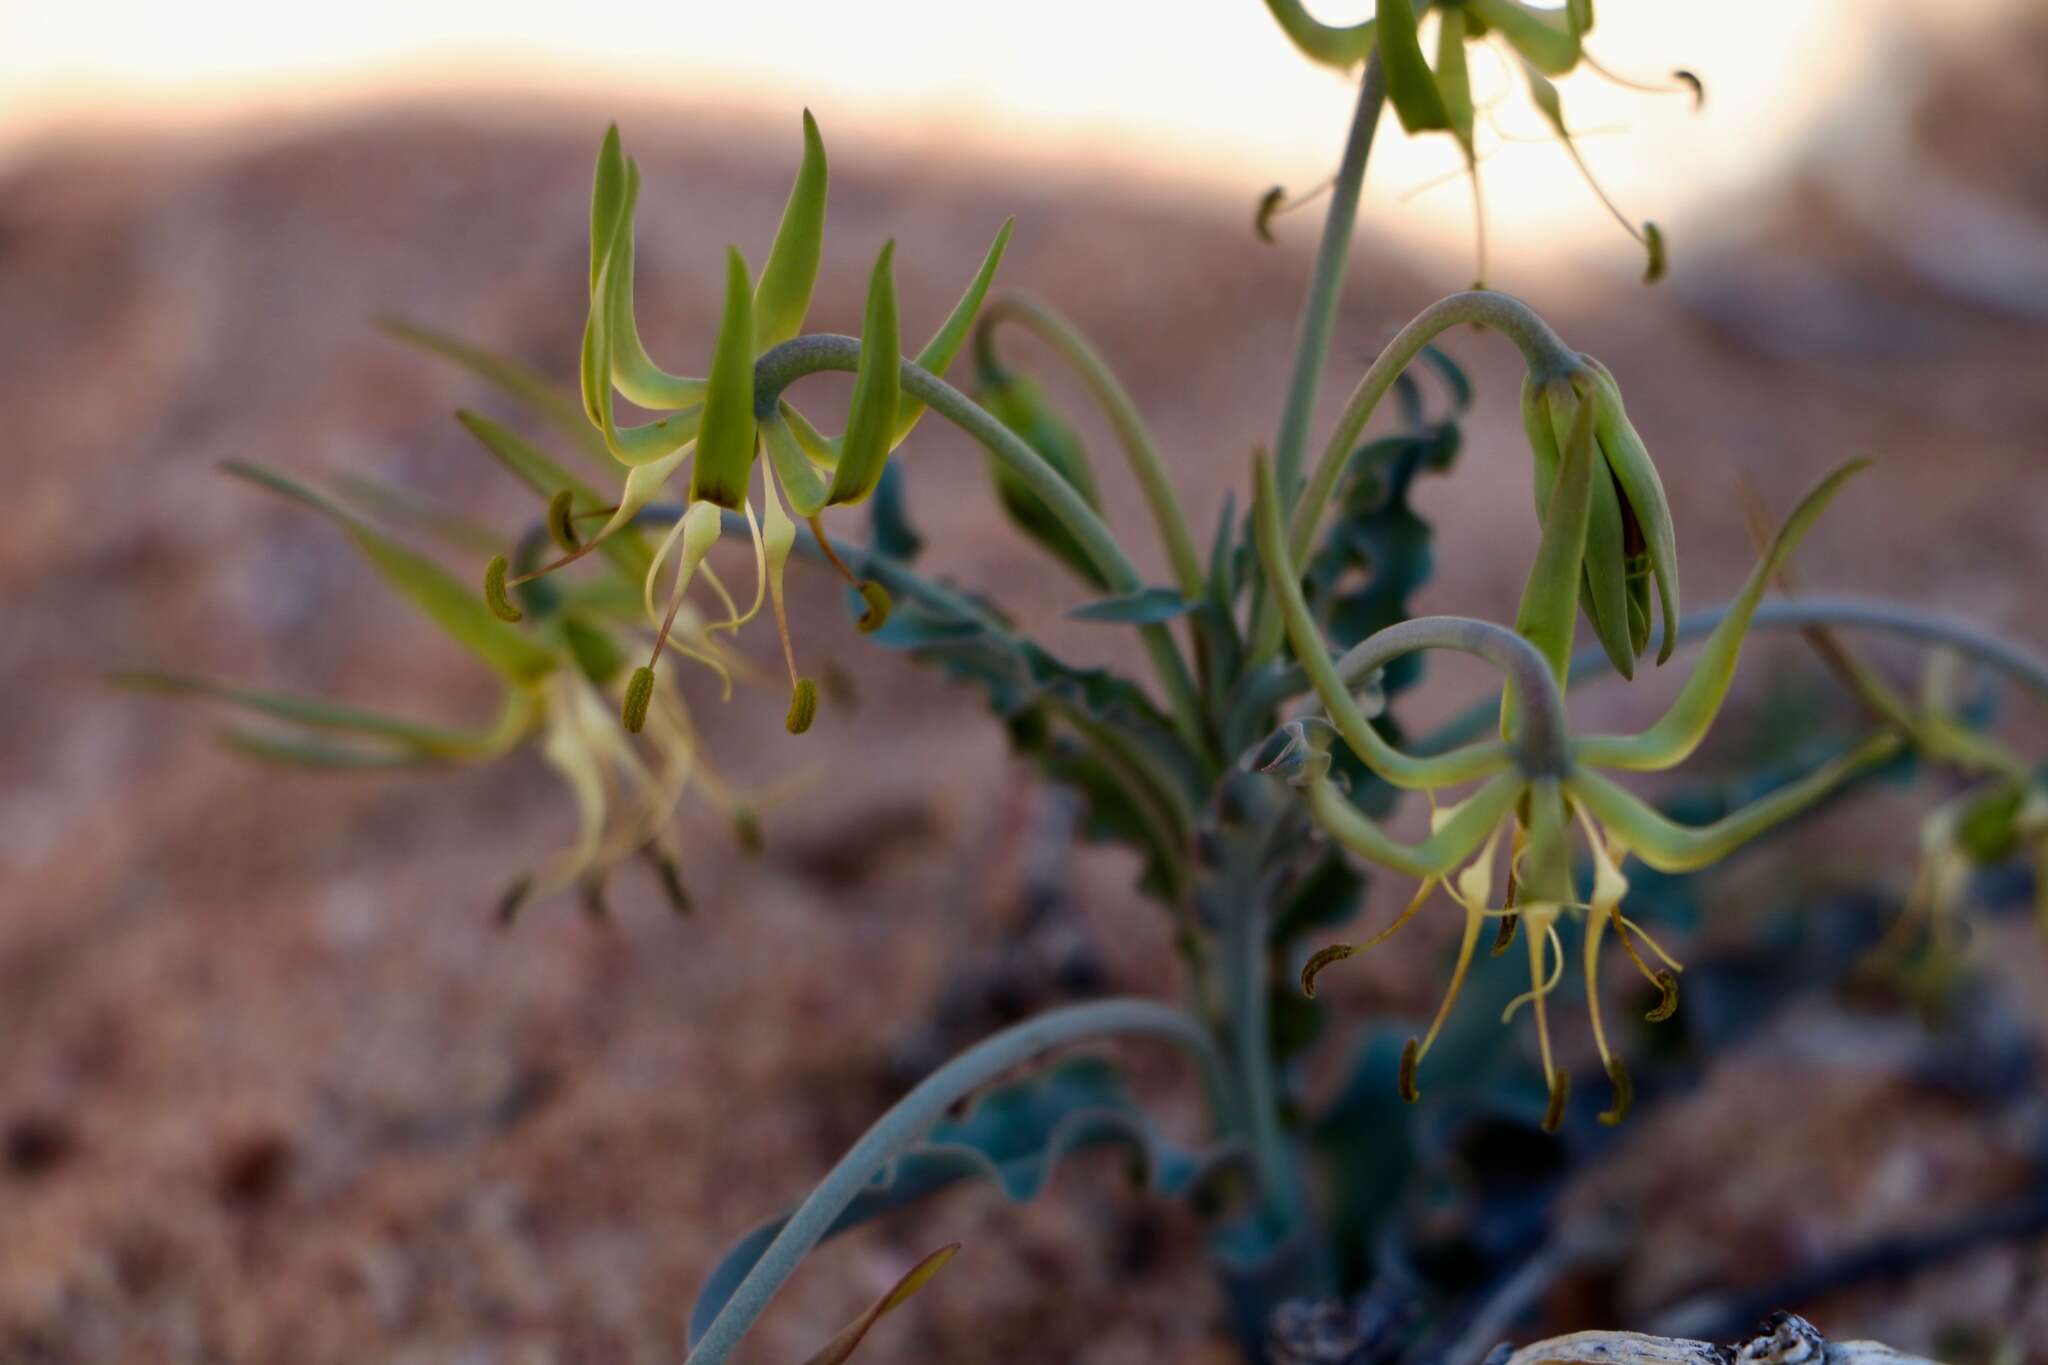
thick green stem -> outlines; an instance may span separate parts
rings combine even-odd
[[[1136,405],[1100,355],[1068,321],[1038,301],[1018,294],[991,300],[978,323],[977,345],[984,356],[992,356],[992,334],[1005,321],[1019,325],[1051,346],[1081,378],[1109,420],[1152,513],[1181,592],[1191,597],[1200,596],[1204,585],[1203,567],[1183,510],[1160,453]]]
[[[1301,326],[1274,452],[1276,473],[1284,507],[1292,506],[1300,481],[1309,425],[1329,345],[1369,154],[1386,96],[1380,55],[1376,47],[1367,60],[1349,133],[1335,181],[1301,319]]]
[[[1153,1037],[1179,1046],[1197,1060],[1216,1105],[1228,1114],[1231,1093],[1224,1063],[1203,1025],[1184,1010],[1149,1000],[1121,998],[1056,1009],[1006,1029],[949,1061],[921,1082],[873,1124],[801,1204],[728,1299],[688,1355],[686,1365],[717,1365],[727,1359],[778,1289],[865,1187],[963,1097],[1021,1064],[1052,1049],[1092,1039],[1122,1036]]]
[[[1114,591],[1135,593],[1146,585],[1113,534],[1082,495],[1024,441],[992,415],[943,380],[906,359],[900,369],[900,389],[963,430],[1021,478],[1061,521]],[[850,372],[858,369],[861,344],[857,338],[817,333],[786,341],[763,354],[755,364],[755,412],[761,420],[773,414],[786,386],[806,375],[827,370]],[[1215,761],[1191,674],[1164,625],[1142,626],[1140,636],[1166,690],[1170,714],[1184,743],[1210,763]]]
[[[1298,562],[1307,556],[1316,530],[1348,460],[1378,404],[1429,342],[1453,326],[1468,324],[1496,330],[1517,346],[1536,379],[1571,370],[1582,362],[1529,306],[1508,295],[1492,291],[1467,291],[1442,298],[1419,313],[1384,348],[1354,389],[1291,516],[1289,542],[1292,557]],[[1276,651],[1282,631],[1268,598],[1253,629],[1253,660],[1267,660]]]

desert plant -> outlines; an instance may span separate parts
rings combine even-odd
[[[490,761],[532,741],[572,790],[580,821],[569,848],[511,881],[498,913],[573,887],[597,904],[613,868],[642,857],[680,909],[690,858],[670,828],[674,806],[694,790],[757,838],[751,804],[719,776],[672,673],[702,665],[732,684],[735,634],[764,610],[774,618],[790,681],[787,730],[800,736],[826,701],[800,666],[784,608],[794,558],[842,576],[862,631],[981,689],[1018,750],[1085,801],[1087,833],[1137,850],[1143,891],[1173,920],[1180,957],[1180,1000],[1115,998],[1062,1007],[995,1034],[939,1068],[898,1101],[792,1211],[746,1234],[708,1277],[691,1319],[692,1362],[724,1361],[801,1259],[826,1237],[970,1179],[1027,1200],[1068,1151],[1114,1143],[1139,1156],[1154,1192],[1199,1202],[1248,1353],[1280,1357],[1303,1304],[1394,1301],[1354,1358],[1435,1357],[1540,1237],[1525,1226],[1435,1269],[1401,1253],[1404,1186],[1457,1159],[1450,1118],[1483,1118],[1568,1165],[1641,1100],[1671,1094],[1698,1057],[1666,1048],[1647,1087],[1604,1020],[1598,975],[1614,944],[1654,993],[1653,1023],[1678,1008],[1680,963],[1649,930],[1673,875],[1708,866],[1833,795],[1921,760],[1979,774],[1984,784],[1934,817],[1911,923],[1951,921],[1967,866],[2048,851],[2048,788],[1939,682],[1910,702],[1835,638],[1843,628],[1920,636],[2048,695],[2048,666],[1960,623],[1867,601],[1766,595],[1804,535],[1860,466],[1843,464],[1790,511],[1735,599],[1707,612],[1681,607],[1675,514],[1610,369],[1571,348],[1524,302],[1479,288],[1431,302],[1380,351],[1309,464],[1309,436],[1368,153],[1385,103],[1408,130],[1451,134],[1479,184],[1466,43],[1497,40],[1568,143],[1554,77],[1585,61],[1590,2],[1549,12],[1506,0],[1442,2],[1432,64],[1408,0],[1381,0],[1373,22],[1328,28],[1289,0],[1267,0],[1285,33],[1313,60],[1360,73],[1358,103],[1328,206],[1276,439],[1201,547],[1143,417],[1091,344],[1045,303],[990,293],[1011,226],[920,352],[904,358],[890,245],[875,260],[860,338],[803,333],[826,218],[827,158],[809,115],[796,185],[757,279],[737,248],[725,260],[724,308],[704,376],[671,374],[647,354],[634,315],[634,226],[642,182],[615,129],[602,142],[593,192],[579,403],[513,363],[411,323],[390,329],[525,401],[621,487],[605,494],[524,435],[471,413],[460,418],[488,452],[546,501],[546,515],[486,567],[479,595],[342,500],[252,465],[231,470],[332,517],[398,590],[504,678],[504,717],[486,732],[457,732],[313,700],[158,673],[131,682],[229,701],[291,728],[229,732],[253,756],[332,767],[395,767]],[[1540,545],[1513,623],[1410,614],[1408,600],[1431,572],[1432,534],[1408,500],[1417,480],[1453,470],[1472,387],[1440,342],[1475,327],[1516,347]],[[1021,632],[997,605],[921,572],[893,455],[927,418],[953,423],[987,451],[994,491],[1019,528],[1079,582],[1075,617],[1137,632],[1152,680],[1071,665]],[[1785,755],[1746,800],[1686,824],[1609,776],[1681,766],[1714,724],[1751,629],[1809,630],[1873,715],[1868,734]],[[1441,890],[1463,923],[1439,1010],[1420,1031],[1373,1020],[1355,1042],[1354,1083],[1318,1112],[1298,1094],[1299,1060],[1323,1023],[1308,1003],[1318,972],[1391,936]],[[998,348],[1005,328],[1046,342],[1101,405],[1163,543],[1172,581],[1148,584],[1100,508],[1093,459],[1042,389]],[[1020,1063],[1115,1035],[1159,1039],[1185,1052],[1210,1106],[1211,1141],[1191,1152],[1164,1140],[1112,1065],[1084,1055],[1015,1080]],[[1657,664],[1700,633],[1705,643],[1669,712],[1639,734],[1582,733],[1564,714],[1566,687],[1603,673],[1631,679],[1655,638]],[[1442,734],[1410,742],[1394,717],[1427,649],[1475,654],[1503,675],[1500,695]],[[1548,1025],[1572,933],[1604,1087],[1571,1088]],[[1370,866],[1420,883],[1400,918],[1365,943],[1313,944],[1357,908]],[[855,374],[841,432],[829,436],[794,404],[802,379],[823,370]],[[711,563],[727,537],[752,550],[753,596],[743,608]],[[1402,796],[1420,792],[1430,805],[1429,834],[1404,844],[1383,828]],[[842,1359],[870,1324],[940,1267],[937,1254],[819,1358]],[[1538,1064],[1519,1070],[1489,1020],[1530,1015]],[[1527,987],[1474,966],[1489,927],[1496,956],[1521,938]],[[1663,234],[1622,220],[1647,250],[1646,281],[1666,270]],[[1399,413],[1384,436],[1365,435],[1389,394]],[[659,415],[622,427],[614,394]],[[1261,233],[1288,201],[1276,190],[1259,207]],[[946,379],[965,353],[972,393]],[[1575,651],[1581,615],[1597,644]]]

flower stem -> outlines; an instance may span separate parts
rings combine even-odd
[[[1385,99],[1385,84],[1378,48],[1368,57],[1342,159],[1336,176],[1301,319],[1301,326],[1273,458],[1284,508],[1292,506],[1300,481],[1309,425],[1329,345],[1369,154]]]
[[[1497,330],[1518,347],[1531,371],[1538,378],[1579,365],[1579,358],[1540,317],[1522,301],[1496,291],[1467,291],[1442,298],[1419,313],[1381,351],[1353,391],[1291,516],[1289,542],[1291,554],[1298,563],[1307,556],[1318,524],[1362,432],[1383,397],[1429,342],[1453,326],[1468,324]],[[1252,659],[1260,663],[1274,656],[1283,632],[1271,598],[1262,600],[1253,629]]]

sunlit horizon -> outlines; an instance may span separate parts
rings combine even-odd
[[[994,6],[804,4],[748,7],[635,0],[607,7],[382,0],[326,11],[237,3],[170,6],[123,0],[101,6],[0,5],[0,166],[64,136],[203,135],[438,96],[535,97],[644,110],[654,101],[769,117],[811,106],[834,141],[924,158],[1015,165],[1021,175],[1061,167],[1177,182],[1249,203],[1268,184],[1307,186],[1327,174],[1338,152],[1353,88],[1294,54],[1256,0],[1216,0],[1162,19],[1163,5],[1044,0],[1027,16]],[[1654,81],[1681,65],[1704,77],[1710,98],[1697,115],[1683,96],[1631,92],[1583,71],[1560,87],[1586,161],[1632,220],[1657,219],[1676,242],[1720,230],[1713,215],[1783,168],[1927,17],[1898,2],[1738,0],[1710,7],[1605,2],[1588,46],[1608,68]],[[1559,146],[1508,141],[1547,133],[1504,63],[1474,62],[1477,94],[1497,100],[1498,149],[1483,166],[1497,261],[1620,237]],[[1431,184],[1459,164],[1446,137],[1401,138],[1391,120],[1374,153],[1365,221],[1407,245],[1470,254],[1472,207],[1461,178]],[[1364,0],[1315,6],[1333,23],[1371,10]],[[1961,8],[1977,18],[2013,0],[1976,0]]]

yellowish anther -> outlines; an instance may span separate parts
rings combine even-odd
[[[1504,954],[1516,939],[1519,920],[1519,913],[1507,913],[1500,917],[1497,927],[1495,939],[1490,949],[1490,957],[1498,957]]]
[[[1611,1108],[1600,1112],[1597,1117],[1602,1124],[1612,1126],[1620,1124],[1626,1117],[1632,1106],[1633,1091],[1629,1073],[1619,1056],[1607,1056],[1604,1061],[1614,1094],[1614,1102]]]
[[[817,688],[815,682],[808,678],[802,678],[796,683],[786,721],[786,730],[793,735],[801,735],[808,731],[814,720],[817,708]]]
[[[1652,979],[1662,993],[1660,1003],[1645,1014],[1646,1021],[1656,1023],[1664,1022],[1674,1015],[1678,1007],[1679,995],[1676,974],[1668,970],[1659,970]]]
[[[1564,1068],[1549,1068],[1546,1061],[1549,1098],[1542,1124],[1544,1132],[1556,1132],[1561,1124],[1570,1093],[1570,1075]]]
[[[1360,944],[1333,944],[1315,953],[1304,966],[1301,975],[1301,983],[1305,997],[1314,999],[1314,979],[1327,966],[1373,948],[1389,939],[1405,926],[1427,900],[1438,884],[1438,878],[1426,878],[1403,910],[1390,925],[1372,938]]]
[[[651,843],[643,848],[643,853],[655,873],[657,881],[672,910],[679,915],[688,915],[695,909],[680,874],[680,870],[676,860]]]
[[[863,633],[872,633],[879,630],[888,622],[892,609],[892,599],[886,589],[873,580],[863,580],[857,584],[857,590],[864,604],[864,612],[857,621],[857,628]]]
[[[525,873],[514,879],[501,893],[494,910],[494,918],[501,927],[509,927],[530,897],[534,887],[534,876],[530,873]]]
[[[1661,231],[1656,223],[1647,221],[1642,225],[1641,238],[1647,253],[1646,269],[1643,278],[1645,284],[1655,283],[1666,274],[1667,263],[1664,239]]]
[[[622,709],[622,724],[628,732],[638,734],[644,729],[654,688],[655,676],[653,667],[642,664],[632,675],[625,693]]]
[[[546,525],[550,538],[557,547],[565,553],[572,553],[580,549],[581,543],[573,524],[573,492],[565,488],[554,494],[549,503],[546,516]]]
[[[746,806],[735,806],[731,812],[736,840],[743,854],[749,857],[758,857],[764,849],[764,836],[757,812]]]
[[[514,623],[523,620],[523,613],[510,599],[507,593],[507,575],[509,564],[505,555],[497,555],[492,558],[487,566],[484,578],[484,593],[487,605],[495,617],[504,621]]]

